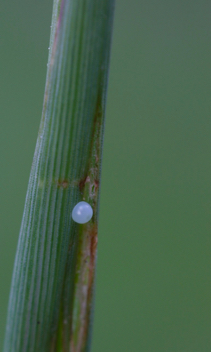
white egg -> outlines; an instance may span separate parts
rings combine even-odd
[[[74,221],[80,224],[82,224],[86,223],[92,218],[93,214],[93,210],[91,206],[86,202],[84,201],[82,201],[75,205],[72,212],[72,217]]]

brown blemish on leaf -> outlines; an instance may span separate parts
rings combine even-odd
[[[57,185],[59,187],[66,189],[68,187],[69,183],[67,179],[63,179],[65,180],[58,180]]]
[[[86,180],[87,176],[84,177],[84,178],[79,181],[79,188],[82,193]]]
[[[93,287],[95,275],[96,256],[97,250],[97,244],[98,240],[97,233],[98,235],[97,227],[95,224],[94,226],[90,228],[89,235],[89,251],[90,255],[89,268],[89,273],[88,288],[87,293],[86,308],[86,312],[84,322],[83,341],[85,342],[87,337],[90,321],[91,306],[93,291]]]
[[[86,177],[80,180],[79,183],[79,188],[81,192],[82,192],[86,183],[90,182],[90,178],[91,177],[87,176]]]
[[[96,190],[99,186],[99,180],[95,179],[94,182]]]
[[[90,232],[90,278],[92,282],[93,277],[93,273],[95,266],[96,253],[97,247],[98,238],[97,237],[97,228],[95,225]]]
[[[99,161],[99,157],[96,153],[95,157],[95,161],[97,165]]]
[[[93,292],[93,286],[95,274],[95,267],[97,248],[97,224],[87,224],[84,229],[84,236],[82,246],[79,251],[80,255],[80,265],[79,263],[80,273],[77,284],[76,293],[77,301],[80,307],[80,311],[77,318],[76,326],[79,326],[79,329],[75,328],[77,330],[72,330],[72,335],[70,339],[71,351],[80,352],[84,350],[85,345],[87,337],[89,327],[91,314],[91,307]],[[74,338],[77,336],[77,339]]]

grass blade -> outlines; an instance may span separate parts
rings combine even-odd
[[[93,291],[96,257],[100,177],[108,70],[114,0],[54,0],[50,45],[46,84],[42,117],[30,176],[16,257],[9,303],[4,352],[29,352],[66,351],[76,352],[89,351],[92,321]],[[93,207],[94,215],[89,223],[82,225],[76,224],[71,217],[73,206],[81,200],[85,200]]]

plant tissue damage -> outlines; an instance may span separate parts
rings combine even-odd
[[[78,352],[82,351],[85,346],[89,332],[89,328],[91,321],[91,308],[93,297],[96,258],[97,250],[97,243],[98,227],[97,220],[98,204],[99,194],[98,196],[100,173],[100,163],[102,151],[102,146],[103,118],[101,102],[102,100],[102,95],[99,95],[94,119],[92,140],[90,151],[90,157],[87,174],[85,178],[79,182],[79,187],[83,196],[83,200],[87,201],[93,208],[93,218],[79,230],[79,238],[77,258],[76,268],[75,289],[74,297],[75,301],[74,305],[75,309],[73,313],[74,320],[72,325],[70,345],[71,344],[72,351]]]

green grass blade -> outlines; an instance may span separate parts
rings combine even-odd
[[[94,283],[96,256],[100,177],[107,83],[114,0],[54,0],[49,57],[42,118],[30,176],[16,257],[9,303],[4,352],[48,352],[61,351],[76,352],[89,351],[91,333]],[[84,225],[78,225],[70,218],[74,205],[81,200],[85,200],[93,206],[94,215],[90,222]]]

